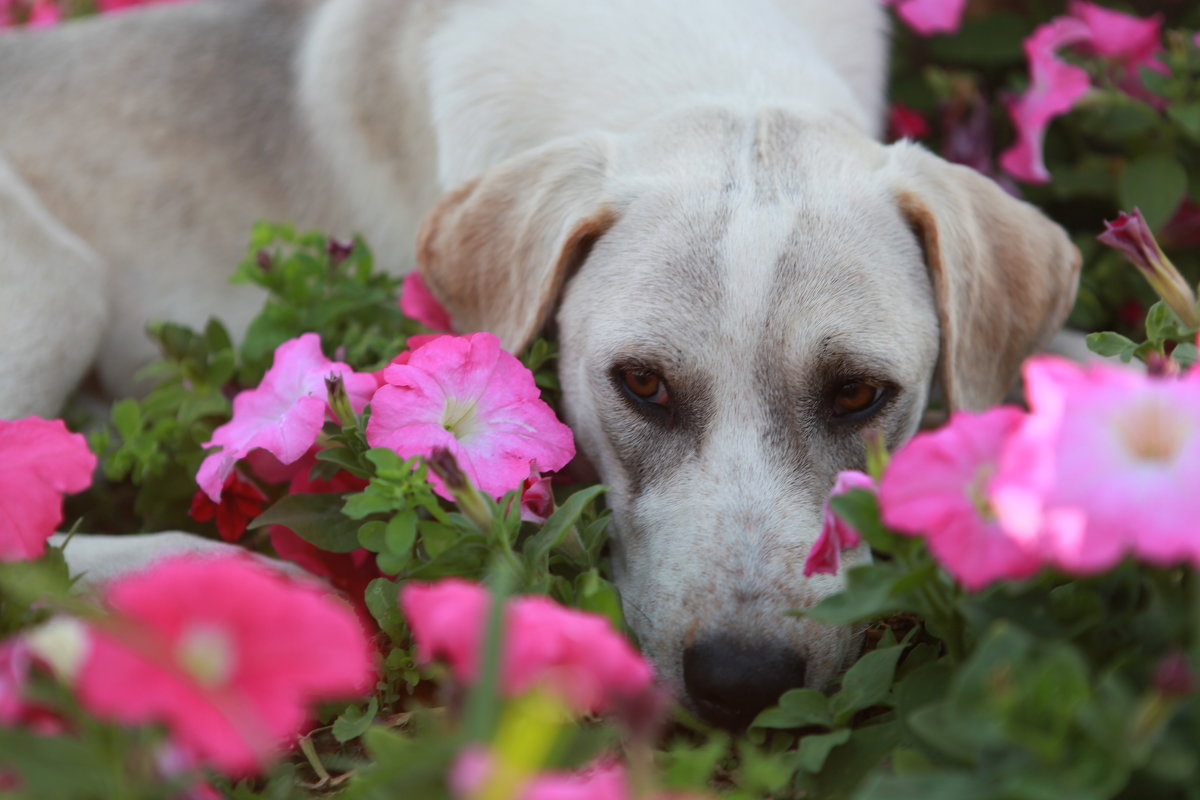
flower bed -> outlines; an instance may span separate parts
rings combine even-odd
[[[830,693],[793,689],[738,736],[709,729],[671,705],[628,640],[605,554],[604,488],[571,483],[572,433],[555,417],[554,345],[541,339],[518,358],[486,333],[457,336],[420,282],[375,274],[366,244],[259,224],[234,279],[264,287],[270,299],[237,344],[215,319],[201,332],[164,322],[151,332],[163,351],[149,396],[115,403],[107,420],[0,420],[0,790],[27,797],[430,797],[483,798],[772,797],[857,798],[1194,797],[1200,784],[1200,501],[1192,470],[1200,465],[1200,401],[1195,284],[1200,268],[1200,10],[1178,2],[1154,16],[1078,2],[1031,10],[1023,3],[894,2],[898,15],[915,29],[897,40],[892,126],[1024,193],[1071,229],[1086,259],[1076,321],[1110,362],[1085,366],[1042,355],[1025,363],[1026,406],[957,414],[890,455],[868,440],[869,470],[840,478],[805,573],[838,572],[840,551],[866,540],[876,558],[847,572],[847,590],[798,613],[835,625],[871,624],[868,649]],[[60,552],[46,540],[66,522],[97,531],[184,529],[243,545],[247,554],[169,561],[83,593],[72,591]],[[0,24],[48,23],[94,6],[0,0]],[[277,555],[341,590],[268,570],[248,552]]]

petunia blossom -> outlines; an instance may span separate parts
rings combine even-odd
[[[63,519],[62,498],[65,493],[79,492],[90,486],[97,461],[83,435],[69,432],[62,420],[45,420],[35,416],[17,420],[0,420],[0,562],[35,559],[44,553],[46,540],[53,534]]]
[[[978,414],[963,411],[955,412],[943,428],[918,434],[892,456],[880,483],[879,494],[882,518],[889,527],[901,533],[926,536],[930,551],[938,562],[969,590],[975,591],[995,581],[1021,579],[1034,574],[1043,563],[1034,534],[1016,537],[1000,526],[989,500],[989,490],[1002,450],[1024,419],[1024,413],[1014,407],[1000,407]]]
[[[1200,537],[1196,537],[1196,520],[1200,518],[1200,493],[1195,491],[1195,476],[1200,468],[1200,371],[1194,369],[1180,378],[1150,376],[1133,369],[1103,364],[1084,366],[1056,357],[1041,356],[1026,361],[1023,374],[1031,413],[1007,446],[992,483],[991,502],[1000,521],[1017,539],[1039,539],[1047,558],[1066,571],[1087,574],[1107,570],[1128,554],[1160,566],[1185,562],[1200,568]]]
[[[843,550],[858,546],[861,542],[861,536],[852,526],[836,514],[831,507],[830,500],[851,490],[859,488],[874,490],[876,485],[870,476],[857,470],[847,470],[838,473],[831,491],[822,508],[822,530],[805,560],[803,570],[805,577],[817,574],[836,574],[840,567],[840,555]]]
[[[901,19],[912,29],[923,36],[927,36],[937,33],[951,33],[959,28],[966,0],[883,0],[884,4],[892,5]]]
[[[566,608],[543,596],[529,596],[510,599],[505,611],[505,629],[499,688],[508,696],[516,696],[539,684],[557,691],[573,708],[600,712],[625,699],[641,696],[652,690],[654,673],[648,662],[600,615]],[[400,594],[401,606],[413,632],[419,661],[446,658],[458,680],[469,683],[478,677],[490,596],[485,586],[450,577],[435,583],[406,583]]]
[[[407,317],[421,323],[432,331],[445,332],[453,330],[453,323],[448,313],[428,288],[418,271],[413,271],[406,276],[402,285],[402,292],[399,302],[401,310]]]
[[[234,777],[258,772],[303,732],[311,702],[361,694],[370,687],[374,671],[371,645],[350,608],[315,585],[297,582],[245,556],[167,558],[144,571],[121,577],[107,586],[103,600],[113,615],[92,625],[89,650],[80,669],[77,690],[83,706],[99,717],[130,724],[165,721],[173,741],[188,757]]]
[[[191,518],[200,522],[214,521],[219,534],[224,541],[233,542],[240,540],[250,522],[261,513],[268,498],[256,484],[243,479],[235,469],[228,477],[223,485],[220,503],[214,503],[202,489],[195,493],[188,513]]]
[[[356,373],[346,364],[329,360],[322,352],[319,335],[307,333],[278,346],[274,361],[257,388],[241,392],[234,400],[232,419],[214,431],[204,448],[221,447],[219,451],[209,454],[201,464],[196,477],[197,483],[214,502],[220,502],[222,487],[237,462],[258,448],[270,451],[282,464],[290,464],[305,454],[315,443],[328,413],[326,378],[335,374],[343,379],[353,410],[357,413],[363,410],[377,385],[373,375]]]
[[[1026,92],[1008,104],[1008,110],[1018,136],[1017,142],[1000,155],[1000,165],[1016,178],[1031,183],[1046,183],[1050,177],[1043,160],[1043,143],[1046,129],[1052,119],[1069,111],[1090,87],[1090,78],[1083,68],[1059,60],[1057,50],[1067,45],[1089,40],[1090,30],[1084,22],[1071,17],[1060,17],[1038,27],[1024,44],[1030,72],[1030,84]]]
[[[496,498],[523,485],[535,460],[540,470],[553,471],[565,465],[574,455],[573,435],[541,398],[531,372],[501,347],[495,335],[483,332],[460,336],[441,336],[412,351],[407,363],[392,363],[383,372],[388,385],[381,387],[371,401],[372,413],[365,436],[372,446],[390,448],[406,459],[419,455],[429,457],[437,447],[448,449],[468,478],[482,491]],[[451,499],[440,478],[431,474],[430,478],[439,495]]]
[[[1200,314],[1197,310],[1195,293],[1191,286],[1161,249],[1139,209],[1135,207],[1133,213],[1120,212],[1114,222],[1105,221],[1105,232],[1098,236],[1097,240],[1121,252],[1143,276],[1168,307],[1187,325],[1192,328],[1200,327]]]

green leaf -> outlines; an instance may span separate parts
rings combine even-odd
[[[1170,104],[1166,109],[1166,114],[1193,142],[1200,143],[1200,99],[1188,102]]]
[[[833,727],[833,716],[829,709],[829,700],[823,693],[810,689],[802,688],[788,691],[781,696],[776,706],[763,710],[751,724],[751,727],[790,729],[816,725],[827,727]]]
[[[1085,340],[1088,348],[1093,352],[1105,357],[1116,357],[1127,364],[1133,357],[1137,344],[1127,337],[1111,331],[1102,331],[1088,334]]]
[[[1168,221],[1183,199],[1187,190],[1188,181],[1186,169],[1174,158],[1164,153],[1149,153],[1127,162],[1118,179],[1118,198],[1120,206],[1125,209],[1140,208],[1150,228],[1155,231]]]
[[[408,509],[396,513],[386,526],[384,540],[387,550],[396,555],[406,555],[410,552],[415,541],[417,530],[417,516],[415,511]]]
[[[360,523],[347,517],[341,512],[346,498],[339,494],[294,494],[283,497],[250,523],[249,527],[254,529],[277,524],[288,528],[306,541],[325,551],[337,553],[347,553],[359,548],[358,531]]]
[[[875,619],[897,611],[905,610],[902,603],[893,592],[894,584],[904,576],[894,564],[889,562],[878,562],[849,569],[846,574],[846,587],[840,592],[825,598],[813,606],[794,613],[828,624],[846,625]]]
[[[900,776],[888,775],[877,775],[870,777],[855,795],[855,800],[963,800],[967,798],[974,800],[985,800],[997,796],[996,788],[987,785],[986,778],[968,773],[943,771],[942,772]]]
[[[851,732],[848,728],[827,733],[806,735],[800,740],[796,756],[798,766],[806,772],[813,773],[819,772],[822,768],[831,751],[836,747],[843,744],[849,740]]]
[[[380,521],[370,521],[363,524],[358,530],[358,541],[362,547],[375,553],[383,552],[385,545],[384,539],[387,523]]]
[[[404,620],[398,606],[398,587],[396,583],[386,578],[376,578],[369,583],[364,594],[364,601],[372,616],[384,631],[394,639],[398,639],[404,625]]]
[[[830,709],[838,722],[845,722],[856,712],[881,703],[888,695],[899,659],[907,647],[904,643],[890,647],[874,650],[866,654],[848,670],[843,678],[841,690],[830,699]]]
[[[1019,64],[1023,59],[1022,40],[1028,33],[1028,23],[1020,16],[1008,11],[995,11],[986,15],[965,21],[955,35],[931,37],[927,43],[930,54],[937,62],[973,66],[993,66]]]
[[[350,706],[336,718],[332,726],[332,734],[337,741],[343,744],[364,734],[374,720],[378,710],[378,698],[372,697],[366,707]]]
[[[607,491],[607,486],[595,485],[574,493],[548,518],[541,530],[527,541],[523,549],[526,559],[533,563],[537,563],[548,556],[551,550],[558,546],[567,535],[589,503],[601,494]]]
[[[114,426],[122,438],[127,441],[136,438],[142,431],[141,408],[137,401],[133,399],[124,399],[114,405],[111,412],[111,418]]]
[[[624,618],[619,594],[614,584],[600,576],[598,569],[592,568],[577,577],[575,583],[575,605],[584,610],[601,614],[609,619],[617,630],[624,629]]]
[[[895,535],[888,531],[882,523],[876,493],[866,489],[854,489],[831,498],[829,502],[832,510],[858,532],[875,550],[886,553],[895,552]]]
[[[1184,342],[1177,345],[1171,354],[1173,359],[1179,363],[1182,368],[1188,368],[1195,364],[1198,358],[1199,353],[1196,345],[1190,342]]]

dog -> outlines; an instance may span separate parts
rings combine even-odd
[[[132,374],[153,355],[142,328],[156,317],[200,325],[210,313],[243,327],[261,298],[225,282],[253,218],[275,218],[333,231],[361,231],[390,271],[418,269],[462,331],[491,330],[513,351],[549,325],[559,339],[564,414],[610,492],[615,570],[628,620],[664,681],[700,716],[728,728],[744,725],[788,687],[828,685],[858,652],[856,631],[784,616],[838,590],[842,576],[803,576],[802,565],[820,531],[820,508],[838,470],[863,466],[862,433],[870,427],[894,448],[915,431],[934,385],[951,409],[979,409],[1001,400],[1024,357],[1050,339],[1073,304],[1080,255],[1059,227],[982,176],[906,142],[881,145],[888,26],[879,0],[613,0],[589,5],[550,0],[196,0],[0,38],[0,320],[0,416],[53,412],[91,366],[114,395],[137,389]],[[843,557],[847,567],[870,557],[862,547]]]

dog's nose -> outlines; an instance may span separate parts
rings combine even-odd
[[[775,703],[783,692],[802,685],[805,677],[805,661],[795,650],[775,645],[751,645],[735,639],[719,637],[700,641],[687,649],[683,656],[683,673],[685,688],[692,705],[702,718],[714,725],[730,729],[744,729],[760,711]]]

